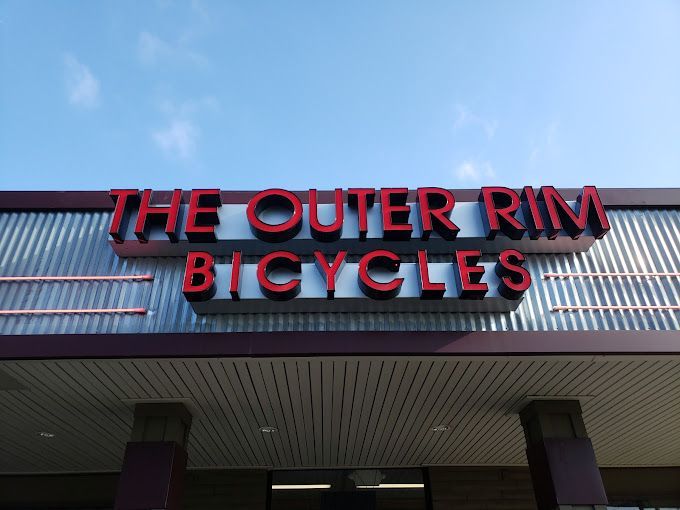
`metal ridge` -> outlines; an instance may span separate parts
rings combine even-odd
[[[0,191],[0,211],[66,210],[113,210],[113,202],[106,191]],[[680,188],[598,188],[604,205],[609,208],[680,208]],[[222,203],[246,203],[257,191],[222,191]],[[475,189],[452,189],[458,201],[465,202],[477,201],[479,188]],[[580,188],[558,188],[567,200],[575,200],[581,190]],[[319,191],[319,202],[330,203],[334,200],[334,192],[330,190]],[[159,190],[154,192],[154,198],[161,201],[170,196],[171,191]],[[304,202],[308,202],[308,191],[294,191]],[[415,201],[415,190],[410,190],[408,200]],[[188,199],[189,190],[185,190],[185,199]],[[379,195],[375,198],[379,201]]]

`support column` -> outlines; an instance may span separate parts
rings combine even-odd
[[[519,414],[524,431],[527,445],[526,451],[538,510],[604,510],[607,500],[591,441],[587,435],[579,402],[575,400],[536,400],[527,405]]]
[[[180,510],[181,508],[187,459],[186,447],[191,423],[191,415],[182,403],[145,403],[135,405],[134,418],[131,439],[127,444],[115,502],[114,510]]]

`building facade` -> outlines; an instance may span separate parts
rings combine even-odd
[[[487,189],[419,192],[415,190],[311,192],[156,192],[132,190],[105,192],[0,192],[0,508],[25,509],[419,509],[680,508],[680,189],[602,189],[589,200],[588,190],[546,190]],[[361,196],[368,216],[362,229]],[[343,251],[344,265],[332,266]]]

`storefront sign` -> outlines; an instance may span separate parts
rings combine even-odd
[[[152,190],[111,190],[115,208],[109,233],[114,251],[120,256],[187,256],[183,292],[197,313],[304,311],[442,310],[453,311],[507,311],[515,309],[531,282],[523,253],[548,253],[585,251],[611,228],[595,186],[586,186],[576,202],[567,202],[553,187],[546,186],[537,191],[527,186],[519,193],[503,187],[483,187],[478,202],[456,202],[453,192],[439,188],[418,188],[415,203],[408,202],[408,189],[399,188],[335,190],[333,203],[319,203],[317,190],[310,190],[306,205],[296,194],[278,188],[257,193],[247,204],[222,204],[219,189],[192,190],[185,205],[182,190],[174,190],[168,204],[152,203]],[[452,262],[428,262],[428,254],[449,255]],[[215,256],[230,255],[231,263],[217,263]],[[245,257],[262,256],[256,263],[243,263]],[[484,255],[494,255],[494,262],[479,262]],[[402,256],[416,261],[403,263]],[[348,257],[358,260],[346,264]]]

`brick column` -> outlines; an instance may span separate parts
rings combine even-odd
[[[127,444],[115,502],[113,510],[181,510],[185,471],[187,459],[186,446],[192,417],[183,404],[177,403],[155,403],[151,404],[136,404],[131,439]]]
[[[604,510],[607,500],[591,442],[587,435],[579,402],[574,400],[536,400],[527,405],[519,414],[524,431],[527,445],[526,451],[538,510]]]

